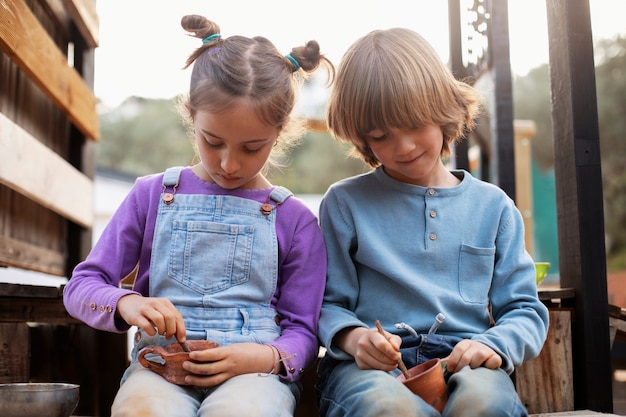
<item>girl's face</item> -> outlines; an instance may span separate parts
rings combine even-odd
[[[268,159],[279,133],[278,128],[267,125],[258,118],[254,110],[245,103],[240,103],[225,111],[217,113],[203,111],[197,111],[193,122],[196,142],[201,164],[194,167],[194,171],[200,178],[214,183],[226,189],[234,189],[238,188],[255,189],[267,188],[271,185],[260,173]]]
[[[366,137],[366,142],[376,157],[384,167],[386,173],[399,181],[426,187],[433,186],[443,186],[445,181],[448,177],[448,172],[441,159],[441,154],[443,143],[443,134],[441,128],[436,125],[428,125],[420,128],[403,129],[373,130]]]

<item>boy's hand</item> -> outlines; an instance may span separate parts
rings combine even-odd
[[[168,340],[174,335],[179,342],[184,342],[186,339],[186,331],[182,316],[172,303],[167,298],[159,298],[145,297],[135,294],[126,295],[119,299],[116,309],[116,313],[128,324],[132,326],[136,326],[145,331],[149,335],[164,334]]]
[[[397,368],[398,362],[401,355],[398,350],[401,343],[401,337],[385,332],[385,336],[381,335],[375,327],[368,329],[359,327],[343,330],[336,336],[338,345],[340,348],[354,357],[357,365],[361,369],[377,369],[386,371],[390,371]]]
[[[494,350],[480,342],[465,339],[458,343],[454,348],[447,360],[447,371],[452,373],[457,372],[468,365],[472,368],[476,368],[482,366],[491,369],[498,369],[502,364],[502,359]]]

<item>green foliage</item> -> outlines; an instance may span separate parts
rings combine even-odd
[[[101,115],[101,138],[96,151],[98,165],[134,175],[143,175],[162,171],[171,166],[178,165],[190,165],[194,156],[192,141],[176,109],[175,100],[157,100],[137,98],[130,98],[114,111]],[[273,182],[287,187],[297,194],[323,194],[330,184],[340,179],[366,171],[367,167],[360,160],[346,157],[348,147],[335,141],[328,133],[308,133],[281,163],[285,167],[271,170],[269,176]]]
[[[626,172],[623,168],[626,155],[626,79],[626,38],[619,36],[613,39],[600,40],[595,46],[596,62],[596,85],[601,153],[604,200],[605,231],[607,236],[607,249],[610,259],[616,259],[617,264],[624,261],[626,249]],[[550,78],[547,64],[530,71],[526,77],[518,77],[514,84],[514,110],[516,119],[527,119],[535,121],[538,132],[533,140],[533,154],[538,165],[546,171],[554,166],[554,154],[552,136],[552,128],[550,108]]]
[[[314,132],[306,135],[297,147],[292,150],[287,160],[281,162],[285,166],[279,170],[274,169],[269,176],[273,183],[285,186],[297,194],[323,194],[331,184],[341,179],[367,171],[368,167],[359,160],[346,156],[349,149],[347,145],[336,141],[327,133]]]
[[[141,175],[162,171],[170,166],[190,164],[194,154],[191,140],[176,109],[174,100],[156,100],[137,98],[133,97],[128,99],[120,106],[111,112],[101,115],[101,140],[98,144],[96,152],[97,164],[106,167],[130,174]]]

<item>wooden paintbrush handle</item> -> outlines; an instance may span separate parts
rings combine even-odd
[[[399,368],[406,379],[410,378],[409,377],[408,370],[405,365],[401,357],[400,357],[397,362]],[[377,327],[379,333],[383,336],[391,343],[389,339],[386,335],[378,319],[375,321],[376,329]]]

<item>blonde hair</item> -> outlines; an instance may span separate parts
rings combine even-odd
[[[301,46],[293,48],[288,56],[281,54],[271,41],[261,36],[251,38],[242,36],[221,37],[219,25],[203,16],[195,15],[185,15],[181,21],[181,26],[192,36],[203,39],[203,44],[192,53],[187,60],[184,68],[193,65],[188,96],[180,98],[179,109],[188,125],[191,125],[197,111],[221,112],[244,100],[255,108],[257,116],[268,125],[278,128],[279,136],[269,161],[269,165],[276,165],[276,159],[295,143],[305,132],[304,121],[290,117],[296,98],[296,91],[305,79],[322,64],[326,66],[330,81],[334,72],[333,64],[320,53],[320,47],[317,41],[312,40]]]
[[[381,165],[365,141],[366,134],[376,129],[385,130],[389,128],[414,128],[432,124],[440,126],[443,132],[444,141],[442,149],[442,156],[450,155],[450,144],[457,141],[474,128],[474,120],[480,112],[480,98],[478,92],[466,83],[456,80],[430,44],[415,31],[395,27],[394,29],[373,31],[353,43],[343,57],[338,67],[327,111],[327,120],[330,131],[338,139],[353,144],[352,155],[360,158],[373,167]]]

